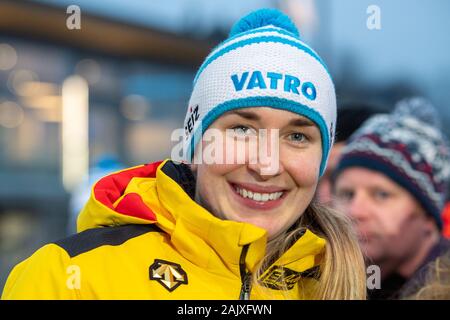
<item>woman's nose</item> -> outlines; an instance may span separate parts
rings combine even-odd
[[[274,129],[271,130],[267,130],[259,133],[259,137],[257,145],[257,148],[252,150],[257,151],[251,153],[248,159],[248,168],[253,171],[257,173],[261,176],[269,176],[267,177],[278,175],[285,170],[280,160],[279,137],[279,131]]]
[[[250,170],[255,172],[262,177],[269,177],[278,175],[283,171],[279,163],[266,165],[259,162],[255,163],[250,163],[249,162],[248,167]]]

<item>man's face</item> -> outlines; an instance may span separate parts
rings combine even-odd
[[[231,141],[242,143],[235,150],[234,155],[240,155],[245,154],[245,163],[239,164],[235,156],[231,162],[216,164],[204,164],[193,165],[193,169],[197,174],[196,200],[216,216],[222,219],[251,223],[268,231],[269,238],[272,238],[290,227],[303,213],[312,200],[318,181],[322,152],[320,131],[309,119],[287,111],[264,107],[240,109],[228,112],[216,120],[209,128],[220,131],[223,136],[231,137]],[[268,145],[270,152],[280,152],[276,163],[270,164],[277,169],[268,173],[263,171],[265,165],[260,161],[252,163],[248,143],[248,139],[258,137],[259,129],[266,129],[269,134],[274,130],[279,129],[277,137],[278,148]],[[229,153],[234,146],[223,143],[224,154]],[[203,142],[203,153],[208,147],[208,142]],[[258,148],[262,147],[262,141],[258,139]]]
[[[358,167],[345,169],[338,177],[335,186],[336,207],[348,214],[355,223],[360,245],[367,258],[372,262],[379,263],[390,260],[401,263],[414,255],[420,247],[423,240],[434,226],[431,218],[427,217],[423,209],[411,194],[381,173]]]

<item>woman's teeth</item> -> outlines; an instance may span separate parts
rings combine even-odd
[[[265,193],[259,193],[250,191],[236,186],[235,188],[236,192],[240,194],[241,196],[245,198],[249,198],[256,201],[262,202],[266,202],[272,200],[276,200],[280,198],[283,194],[283,192]]]

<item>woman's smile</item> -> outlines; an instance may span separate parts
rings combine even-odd
[[[264,210],[270,210],[278,207],[284,202],[285,198],[289,191],[283,188],[278,187],[274,186],[262,186],[254,184],[246,183],[236,183],[228,182],[231,192],[236,199],[239,204],[243,206],[251,209]]]

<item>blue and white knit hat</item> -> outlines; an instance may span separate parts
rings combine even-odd
[[[382,173],[412,194],[418,201],[429,215],[433,217],[440,228],[442,227],[441,213],[445,202],[447,188],[450,176],[450,149],[447,141],[440,129],[439,117],[433,106],[425,99],[418,97],[401,100],[392,113],[376,115],[368,119],[360,129],[353,134],[344,149],[339,163],[334,174],[335,178],[347,168],[352,167],[362,167]]]
[[[269,107],[286,110],[305,116],[315,123],[321,132],[322,144],[322,160],[319,174],[322,175],[326,166],[329,152],[334,140],[336,113],[336,99],[334,85],[327,68],[318,54],[300,39],[298,30],[288,17],[276,9],[260,9],[244,17],[234,25],[228,38],[214,49],[206,58],[197,73],[184,124],[185,132],[184,153],[188,162],[192,160],[195,148],[207,128],[220,116],[230,110],[249,107]]]

